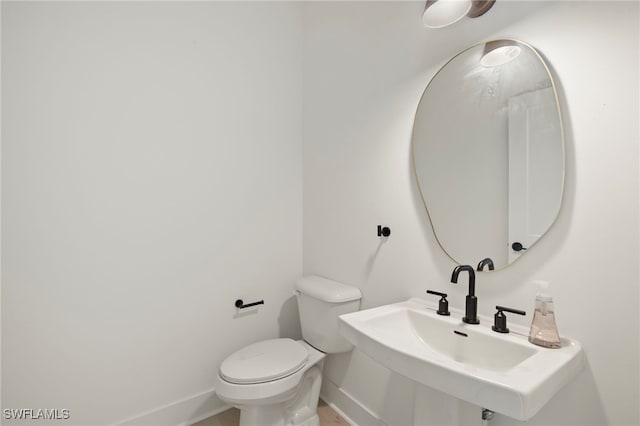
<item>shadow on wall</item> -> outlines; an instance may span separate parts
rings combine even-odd
[[[543,51],[538,52],[547,66],[555,84],[563,129],[564,138],[565,160],[565,175],[563,195],[559,212],[555,221],[551,226],[547,233],[551,233],[555,227],[557,236],[555,244],[547,248],[548,252],[548,258],[554,258],[561,249],[568,237],[568,232],[571,219],[574,215],[574,211],[576,188],[576,174],[575,147],[573,131],[571,125],[572,122],[566,94],[565,94],[562,82],[552,63],[545,55]]]
[[[362,282],[368,283],[374,268],[375,262],[378,255],[382,246],[387,240],[386,238],[381,238],[379,243],[375,251],[369,257],[366,262],[364,270],[364,274]]]
[[[298,309],[297,298],[293,296],[283,302],[278,318],[279,330],[279,337],[283,338],[286,337],[296,340],[302,339],[299,314]]]
[[[337,354],[331,354],[325,362],[331,364],[331,369],[325,368],[325,373],[331,371],[330,377],[326,377],[334,384],[338,387],[343,387],[347,374],[349,368],[351,364],[353,355],[353,351]]]
[[[329,381],[342,394],[367,411],[371,422],[375,417],[379,422],[366,424],[385,424],[397,426],[407,426],[417,424],[413,422],[414,383],[411,379],[395,373],[379,364],[367,355],[355,348],[354,350],[346,353],[328,355],[325,361],[324,388]],[[367,385],[376,392],[365,392],[356,397],[350,392],[360,385],[360,378],[367,374]],[[327,395],[331,394],[329,385]]]
[[[361,302],[361,309],[365,309],[369,307],[376,306],[375,304],[369,304],[370,301],[365,297],[369,295],[364,291],[369,283],[379,254],[384,244],[388,241],[388,237],[379,237],[379,242],[375,251],[369,256],[364,266],[363,275],[361,278],[363,296]],[[378,301],[373,301],[375,303]]]

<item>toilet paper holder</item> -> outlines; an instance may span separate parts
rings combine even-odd
[[[235,307],[239,309],[242,309],[258,305],[264,304],[264,300],[261,300],[256,302],[245,304],[244,303],[242,299],[237,299],[235,302]]]

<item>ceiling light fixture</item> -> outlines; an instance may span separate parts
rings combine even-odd
[[[521,52],[521,48],[516,41],[509,40],[499,40],[488,42],[485,44],[480,62],[481,65],[485,67],[496,67],[507,63],[517,58]]]
[[[473,18],[479,17],[488,11],[494,4],[496,0],[427,0],[423,14],[423,23],[426,27],[433,28],[441,28],[452,24],[467,16]]]

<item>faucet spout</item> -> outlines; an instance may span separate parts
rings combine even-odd
[[[469,265],[458,265],[453,269],[451,280],[452,283],[457,283],[460,272],[466,271],[469,275],[469,291],[466,297],[465,316],[462,320],[466,323],[471,324],[479,324],[480,322],[477,316],[477,298],[475,295],[475,275],[474,268]]]
[[[469,265],[459,265],[454,268],[452,273],[451,282],[456,284],[458,281],[458,277],[461,272],[465,271],[469,273],[469,296],[475,296],[475,273],[473,268]]]
[[[494,264],[491,258],[486,258],[479,262],[479,263],[477,267],[477,271],[483,271],[484,267],[487,266],[489,270],[494,270],[495,268]]]

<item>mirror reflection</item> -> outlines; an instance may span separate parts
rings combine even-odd
[[[413,159],[416,177],[436,238],[443,249],[456,263],[474,265],[489,257],[498,269],[509,265],[525,253],[544,235],[555,220],[560,209],[564,183],[564,145],[561,118],[553,79],[543,59],[532,47],[521,41],[504,39],[478,44],[458,54],[438,71],[426,88],[417,109],[413,134]]]

